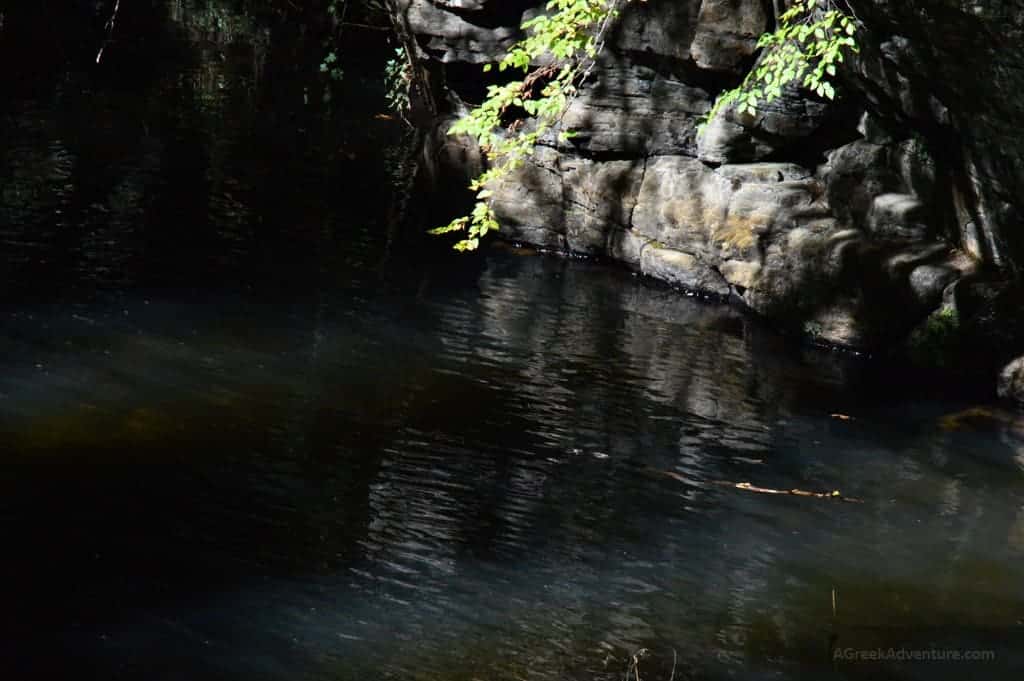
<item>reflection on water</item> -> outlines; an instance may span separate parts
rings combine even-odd
[[[194,63],[158,62],[145,92],[66,82],[52,100],[15,100],[4,112],[0,233],[4,296],[0,311],[0,503],[5,593],[0,654],[13,678],[240,679],[622,679],[637,654],[641,679],[1005,678],[1023,663],[1024,493],[1018,416],[929,398],[911,385],[894,388],[878,368],[859,360],[791,349],[736,312],[703,304],[592,263],[494,252],[481,261],[453,256],[408,233],[399,238],[386,208],[402,190],[407,151],[400,129],[319,123],[267,77],[284,52],[257,26],[227,12],[230,51],[208,64],[211,24],[172,13],[171,54],[191,53]],[[998,649],[994,664],[858,663],[833,660],[830,649],[902,646]],[[863,504],[751,493],[718,484],[744,481],[775,489],[840,490]]]
[[[691,673],[722,679],[746,671],[796,678],[807,668],[830,674],[829,632],[890,645],[893,637],[923,626],[1008,627],[1020,622],[1023,536],[1021,470],[1003,440],[1008,430],[946,432],[938,417],[954,407],[922,401],[895,413],[895,398],[872,398],[845,366],[786,354],[743,319],[584,262],[493,256],[475,285],[422,285],[428,275],[414,272],[406,293],[381,293],[355,302],[345,290],[307,290],[319,304],[266,302],[261,296],[175,304],[133,299],[13,313],[4,320],[0,415],[7,450],[3,485],[9,546],[18,547],[3,565],[7,583],[23,584],[4,620],[20,654],[32,651],[65,671],[84,664],[145,679],[150,668],[166,669],[166,678],[621,678],[628,654],[647,647],[644,678],[668,678],[673,657]],[[717,486],[724,479],[785,489],[842,490],[864,504],[759,495]],[[832,419],[833,408],[856,415],[852,422]],[[896,634],[853,628],[896,625]],[[40,660],[19,658],[29,671]]]

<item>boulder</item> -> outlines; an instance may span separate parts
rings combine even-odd
[[[629,228],[643,172],[644,161],[613,161],[599,162],[582,158],[563,157],[560,166],[563,192],[564,226],[568,248],[578,252],[592,254],[603,254],[609,251],[611,234]]]
[[[691,254],[652,244],[642,248],[641,261],[641,270],[644,274],[683,288],[689,291],[724,297],[730,293],[729,286],[718,271]]]
[[[899,181],[890,164],[890,147],[859,140],[842,146],[829,152],[824,163],[817,168],[816,174],[825,187],[825,197],[837,218],[855,227],[864,228],[875,197],[888,192],[894,192],[900,188]]]
[[[491,205],[501,220],[501,231],[508,238],[524,241],[548,248],[564,249],[566,244],[564,227],[563,186],[558,154],[550,148],[538,147],[538,151],[530,161],[526,162],[516,171],[489,186],[493,194]]]
[[[803,141],[812,136],[838,116],[833,103],[808,99],[805,93],[792,85],[784,88],[782,96],[769,103],[761,103],[754,114],[746,113],[740,114],[735,103],[722,107],[711,120],[698,142],[698,157],[704,162],[714,164],[751,162],[778,155],[788,149],[795,149],[794,157],[799,158],[807,151]]]
[[[545,143],[558,146],[565,152],[575,154],[597,154],[613,152],[618,155],[628,154],[637,157],[670,154],[694,155],[697,147],[697,122],[711,107],[711,97],[705,90],[625,58],[609,56],[602,61],[601,78],[585,85],[579,96],[572,101],[561,122],[561,129],[572,131],[575,135],[567,142],[557,143],[553,134]]]
[[[1000,398],[1013,401],[1024,406],[1024,355],[1015,359],[1002,368],[999,374],[997,384],[997,393]]]
[[[514,20],[507,25],[489,26],[487,22],[475,23],[463,18],[461,12],[451,11],[461,9],[482,10],[486,2],[457,2],[437,3],[426,0],[398,0],[397,5],[422,48],[431,58],[443,63],[461,62],[475,64],[482,64],[495,61],[522,35],[519,29],[521,13],[516,14]]]
[[[885,193],[874,196],[867,217],[867,228],[871,233],[882,237],[895,238],[912,238],[923,240],[930,235],[931,229],[927,222],[927,211],[925,205],[915,195],[898,193]]]
[[[754,54],[758,38],[768,28],[769,19],[765,11],[765,4],[759,0],[702,0],[698,16],[696,32],[690,46],[690,54],[696,65],[703,69],[741,73],[744,65]]]

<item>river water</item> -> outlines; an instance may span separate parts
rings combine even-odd
[[[382,93],[355,84],[363,99],[316,107],[318,81],[300,75],[289,42],[223,8],[212,23],[206,3],[176,1],[159,18],[160,32],[112,46],[109,65],[18,90],[3,101],[0,141],[0,521],[2,594],[0,660],[9,679],[417,679],[422,681],[676,679],[1011,679],[1024,667],[1024,429],[1017,416],[967,398],[945,397],[877,362],[793,345],[728,307],[709,305],[602,264],[496,247],[478,258],[452,254],[405,214],[410,138],[399,122],[380,116]],[[996,654],[986,661],[852,660],[878,653],[898,656]],[[842,499],[762,493],[768,490],[840,491]]]

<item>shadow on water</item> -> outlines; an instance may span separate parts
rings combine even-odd
[[[199,10],[219,4],[174,2],[138,42],[108,53],[147,71],[142,88],[109,72],[85,72],[4,103],[0,230],[3,301],[0,305],[0,504],[5,605],[0,621],[0,655],[11,678],[208,679],[621,679],[637,654],[642,679],[808,678],[887,679],[1004,678],[1021,665],[1024,568],[1023,427],[1018,415],[933,397],[863,360],[787,346],[733,310],[710,306],[593,263],[494,251],[478,259],[457,258],[408,228],[400,234],[388,209],[405,189],[410,153],[402,129],[378,118],[372,87],[329,116],[307,104],[300,47],[242,13],[223,12],[215,25]],[[839,661],[833,650],[893,648],[996,649],[997,661],[980,664]],[[745,482],[776,489],[839,490],[863,503],[758,494],[722,484]]]

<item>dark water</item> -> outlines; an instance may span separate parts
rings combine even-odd
[[[2,679],[570,679],[1011,679],[1024,666],[1024,429],[1015,415],[988,408],[949,418],[972,404],[932,396],[869,362],[789,345],[736,313],[669,292],[599,264],[497,250],[478,260],[453,255],[401,221],[409,163],[408,135],[394,122],[374,118],[381,94],[368,91],[326,116],[307,101],[317,82],[303,79],[291,44],[225,9],[214,35],[199,3],[173,2],[154,34],[110,52],[113,65],[7,98],[3,105],[0,169],[0,546]],[[989,662],[854,662],[829,651],[993,651]],[[776,489],[836,490],[863,503],[757,493],[725,485],[740,482]],[[128,87],[117,74],[131,63],[146,73],[145,87]]]

